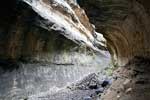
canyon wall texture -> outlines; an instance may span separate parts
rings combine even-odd
[[[82,27],[78,26],[78,27],[74,26],[77,33],[80,38],[81,35],[83,41],[79,41],[80,43],[91,44],[87,46],[97,51],[100,43],[95,42],[96,38],[93,33],[94,26],[88,23],[94,24],[97,32],[102,33],[105,38],[107,42],[107,46],[115,62],[119,65],[126,65],[121,67],[116,71],[117,75],[116,79],[112,85],[108,90],[103,97],[104,100],[147,100],[150,96],[149,92],[150,88],[149,83],[150,83],[149,74],[149,65],[150,49],[150,18],[149,20],[150,6],[149,8],[150,2],[147,0],[76,0],[79,4],[86,12],[87,16],[85,16],[85,13],[80,13],[81,9],[73,9],[79,14],[76,14],[79,19],[78,20],[67,13],[65,17],[64,17],[62,9],[56,7],[55,10],[65,18],[70,22],[69,25],[78,25],[75,21],[80,22],[80,25],[84,25]],[[39,12],[35,13],[28,5],[24,3],[20,3],[14,0],[9,6],[7,2],[5,2],[0,5],[5,5],[6,7],[1,9],[0,27],[0,58],[3,59],[20,60],[25,62],[32,61],[41,61],[44,57],[44,61],[49,52],[60,50],[66,51],[69,48],[73,48],[76,44],[65,38],[61,35],[57,34],[57,26],[55,31],[42,29],[39,24],[38,26],[36,21],[43,16],[39,16]],[[62,23],[64,27],[58,27],[64,31],[69,29]],[[71,39],[70,36],[74,36],[74,31],[69,30],[69,34],[72,34],[67,38]],[[47,0],[40,0],[41,1],[47,4]],[[85,29],[82,28],[86,25]],[[88,21],[87,15],[89,17]],[[80,15],[83,14],[84,16]],[[50,21],[51,19],[47,20]]]
[[[96,51],[101,52],[103,51],[98,49],[101,48],[105,49],[106,44],[106,40],[104,39],[102,34],[95,32],[94,25],[90,24],[89,20],[85,13],[83,9],[80,8],[77,4],[71,3],[71,1],[58,2],[57,0],[52,2],[49,2],[45,0],[35,1],[31,2],[27,0],[26,0],[27,4],[22,1],[14,0],[8,5],[7,1],[1,4],[3,6],[9,6],[8,8],[6,7],[0,10],[3,12],[1,20],[1,29],[0,27],[1,33],[1,50],[0,54],[2,59],[12,59],[16,60],[21,59],[26,57],[29,58],[36,55],[50,52],[50,48],[51,49],[55,48],[55,50],[59,49],[64,45],[68,46],[69,48],[69,43],[71,44],[70,47],[71,48],[73,44],[85,45],[90,48],[91,48]],[[66,40],[62,35],[73,41],[73,42]],[[59,37],[64,39],[59,40]],[[67,42],[63,43],[65,42],[63,41],[69,41]],[[63,49],[68,47],[64,47]],[[69,8],[64,8],[67,7]],[[47,11],[48,13],[45,12]]]
[[[149,57],[150,47],[149,49],[150,36],[149,34],[150,30],[149,25],[150,27],[149,12],[149,5],[148,7],[149,2],[146,0],[103,0],[79,0],[78,2],[82,9],[80,9],[76,6],[70,6],[75,8],[74,9],[79,22],[94,35],[94,29],[89,22],[95,25],[96,31],[103,34],[103,35],[107,41],[107,46],[113,57],[116,62],[120,65],[126,64],[129,60],[136,56]],[[55,33],[55,31],[49,32],[37,26],[37,20],[41,17],[31,9],[27,4],[23,3],[19,3],[14,0],[8,8],[1,9],[4,13],[2,15],[1,22],[1,48],[0,48],[2,52],[0,52],[1,57],[8,58],[18,58],[23,55],[26,56],[34,54],[32,51],[39,52],[42,47],[46,49],[46,46],[43,45],[47,45],[48,37],[52,37],[49,33]],[[98,39],[96,39],[86,43],[83,41],[76,41],[76,42],[88,44],[89,43],[93,43],[93,48],[103,48],[98,43],[94,41]],[[70,20],[70,16],[69,12],[68,14],[63,14]],[[73,22],[71,24],[75,23],[76,25],[75,19],[77,19],[72,17]],[[89,33],[84,33],[80,32],[86,36],[87,38]],[[86,11],[87,17],[84,12],[83,9]],[[96,38],[95,35],[91,38]],[[5,3],[1,5],[8,5]],[[57,10],[60,11],[58,7]],[[83,29],[78,29],[81,31]],[[87,15],[89,18],[88,20]],[[4,44],[7,43],[7,45]],[[69,2],[71,1],[66,1]],[[39,31],[39,36],[38,34]]]
[[[149,4],[148,0],[138,0],[140,1],[132,0],[85,0],[81,0],[80,4],[82,8],[84,8],[92,24],[93,23],[96,27],[97,31],[103,33],[104,36],[107,40],[108,47],[114,57],[120,65],[127,63],[127,61],[135,56],[140,56],[149,57],[150,51],[149,41],[150,37],[149,33],[150,31],[149,8]]]
[[[149,93],[150,88],[149,83],[150,85],[149,73],[150,59],[149,61],[150,53],[150,18],[149,14],[150,8],[149,9],[150,2],[147,0],[91,0],[81,0],[80,4],[82,8],[84,8],[91,22],[92,23],[97,27],[96,31],[103,33],[103,34],[107,41],[108,47],[114,59],[118,65],[121,65],[114,73],[115,80],[114,81],[110,88],[104,93],[101,99],[104,100],[145,100],[149,99],[150,95],[150,91]]]
[[[1,14],[0,23],[0,100],[41,100],[45,99],[56,100],[65,100],[72,97],[76,96],[76,100],[82,98],[82,96],[87,94],[87,90],[82,92],[73,94],[73,92],[69,91],[65,93],[60,91],[67,88],[66,87],[92,73],[98,73],[102,71],[108,67],[110,62],[110,56],[107,51],[107,57],[102,56],[96,53],[91,49],[83,45],[79,45],[68,39],[57,31],[51,30],[46,30],[40,26],[38,21],[42,18],[36,13],[27,4],[20,1],[11,0],[9,4],[7,1],[0,3],[1,7],[5,6],[0,10]],[[100,77],[104,77],[103,74],[105,73],[100,73]],[[89,23],[87,20],[85,23]],[[78,94],[79,96],[75,95]],[[68,97],[64,96],[67,95]],[[62,99],[55,99],[60,98]]]
[[[41,55],[46,56],[47,53],[53,54],[50,52],[56,51],[60,52],[62,49],[62,51],[66,51],[73,48],[77,46],[76,43],[74,43],[63,36],[59,34],[55,31],[48,31],[38,26],[37,23],[36,18],[39,18],[39,16],[30,8],[24,3],[19,2],[19,4],[16,3],[18,3],[17,1],[13,1],[13,3],[2,9],[0,10],[4,13],[0,15],[2,16],[0,20],[1,21],[0,30],[0,52],[0,58],[3,59],[10,59],[15,60],[26,59],[33,59],[32,57],[40,56]],[[7,2],[5,2],[1,4],[7,6]]]

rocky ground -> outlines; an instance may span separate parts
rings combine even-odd
[[[124,66],[120,67],[114,72],[114,76],[116,76],[116,78],[113,82],[109,89],[105,92],[101,99],[104,100],[149,100],[150,94],[150,75],[150,59],[148,58],[140,57],[136,57],[129,62],[129,63]]]
[[[101,96],[101,95],[107,88],[111,83],[111,79],[99,79],[98,75],[94,73],[92,73],[76,83],[74,83],[69,86],[68,86],[65,88],[53,94],[47,95],[36,97],[36,100],[99,100]],[[28,99],[30,100],[35,100],[35,97],[31,97],[31,98]]]
[[[79,65],[75,64],[76,65],[57,63],[59,64],[51,63],[41,63],[43,62],[37,63],[24,63],[24,65],[21,61],[20,63],[10,60],[0,60],[0,90],[0,100],[99,100],[103,91],[107,89],[107,88],[111,83],[111,74],[109,78],[105,72],[105,69],[109,68],[103,66],[98,63],[96,63],[97,67],[92,63],[93,66],[89,65],[82,65],[84,64]]]

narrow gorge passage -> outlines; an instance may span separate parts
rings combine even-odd
[[[0,30],[1,37],[0,46],[0,67],[0,100],[79,100],[83,100],[87,98],[95,99],[99,98],[99,92],[103,91],[103,87],[101,90],[96,89],[100,79],[103,84],[103,81],[111,77],[107,77],[105,70],[110,67],[111,63],[111,58],[109,52],[105,51],[106,47],[105,40],[101,34],[94,31],[94,26],[90,24],[84,12],[83,13],[83,18],[87,21],[79,21],[79,19],[72,10],[67,15],[63,15],[61,11],[54,10],[55,17],[51,14],[45,17],[45,13],[39,9],[42,14],[40,14],[28,4],[21,1],[14,0],[8,7],[4,7],[1,11],[4,12],[0,20],[1,21]],[[1,4],[7,6],[9,3],[5,2]],[[94,39],[94,35],[98,34],[97,35],[97,39]],[[75,17],[73,21],[70,16]],[[78,23],[75,23],[74,20],[78,20]],[[86,25],[82,24],[82,22],[86,22]],[[51,13],[51,10],[48,10],[48,13]],[[98,48],[103,48],[103,50],[99,50]],[[54,18],[55,21],[49,19]],[[79,9],[79,6],[75,6]],[[87,32],[87,35],[83,34]],[[79,32],[83,32],[82,34]],[[73,40],[74,42],[70,41]]]
[[[1,8],[0,9],[0,52],[0,100],[148,100],[150,96],[150,81],[149,77],[150,55],[150,22],[149,18],[150,10],[150,2],[147,0],[12,0],[10,1],[5,1],[0,3]]]

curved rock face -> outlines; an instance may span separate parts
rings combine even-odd
[[[14,0],[13,3],[8,6],[8,2],[0,3],[0,5],[5,5],[4,9],[0,9],[1,12],[3,12],[0,19],[0,79],[0,100],[19,100],[23,99],[34,100],[41,100],[45,99],[56,100],[69,100],[77,94],[81,95],[81,99],[85,95],[89,94],[89,91],[85,92],[85,91],[78,93],[74,94],[71,91],[65,92],[70,99],[63,95],[60,90],[64,89],[68,85],[81,79],[91,73],[98,73],[102,71],[109,66],[110,56],[107,51],[108,57],[102,57],[93,52],[94,51],[84,46],[80,46],[60,34],[61,30],[57,31],[56,29],[55,31],[47,29],[47,30],[43,29],[44,25],[51,24],[45,20],[31,9],[27,4],[21,2],[17,2]],[[90,27],[94,32],[94,29],[84,14],[82,16],[85,22],[83,26],[86,26],[86,30],[84,31],[90,30]],[[89,41],[85,35],[80,35],[76,37],[79,40],[85,39],[85,40]],[[63,27],[55,27],[59,29]],[[62,23],[59,19],[59,21],[61,23],[56,23],[58,24]],[[76,98],[80,99],[78,95]],[[47,95],[50,95],[48,99]],[[74,32],[70,34],[75,34]],[[78,31],[78,28],[75,30]],[[89,24],[87,26],[85,24]],[[72,96],[69,94],[73,94]],[[62,99],[55,99],[60,98]]]
[[[149,86],[150,82],[149,75],[149,67],[150,63],[149,59],[150,55],[150,45],[149,47],[150,41],[150,31],[149,8],[150,2],[147,0],[91,0],[83,0],[79,3],[82,7],[82,8],[86,9],[87,15],[88,15],[91,22],[97,27],[97,31],[103,33],[103,34],[107,41],[109,50],[110,50],[113,55],[113,57],[118,63],[118,64],[122,65],[126,64],[126,65],[117,69],[114,75],[116,78],[111,86],[102,97],[102,100],[145,100],[149,99],[150,95],[149,90],[150,90]],[[129,61],[127,65],[126,63]]]
[[[104,46],[105,48],[105,43],[104,45],[105,40],[102,35],[102,34],[95,32],[94,25],[91,25],[83,9],[81,9],[75,1],[71,0],[50,0],[52,1],[46,0],[22,0],[32,7],[32,9],[36,12],[45,20],[44,22],[40,20],[40,23],[42,27],[48,30],[52,30],[51,29],[58,31],[69,39],[70,39],[79,44],[84,44],[93,49],[100,52],[99,47],[100,46]]]
[[[80,5],[85,9],[90,20],[96,27],[98,32],[104,33],[103,34],[107,41],[109,49],[119,64],[123,64],[127,63],[128,60],[135,56],[140,56],[149,57],[150,51],[149,40],[150,36],[149,34],[150,30],[149,25],[150,27],[149,13],[148,15],[149,7],[148,8],[149,2],[146,0],[139,0],[139,2],[135,0],[86,0],[81,0]]]
[[[149,14],[149,7],[147,6],[149,2],[145,0],[137,0],[139,1],[131,0],[92,0],[93,1],[87,0],[81,0],[77,2],[70,0],[64,0],[63,2],[58,0],[54,0],[50,2],[46,0],[37,0],[39,1],[31,0],[25,0],[23,1],[30,5],[37,14],[30,10],[30,14],[26,7],[21,9],[25,9],[17,13],[22,13],[20,17],[11,16],[18,19],[14,20],[18,23],[13,22],[13,28],[11,24],[5,24],[6,28],[11,27],[8,29],[3,28],[1,33],[10,30],[6,33],[13,33],[2,37],[3,41],[2,40],[1,47],[7,48],[7,52],[2,48],[1,56],[6,52],[8,57],[15,58],[17,55],[20,56],[23,49],[20,48],[21,44],[25,45],[22,40],[30,37],[26,36],[27,32],[30,28],[25,29],[24,25],[28,25],[27,23],[33,22],[32,25],[36,23],[40,26],[49,30],[53,29],[64,35],[68,38],[79,44],[85,44],[89,47],[97,51],[102,51],[98,49],[105,46],[106,38],[108,48],[111,53],[118,64],[122,65],[127,63],[127,61],[135,56],[140,56],[149,57],[149,51],[150,53],[149,44],[149,40],[150,36],[149,34],[150,30],[149,25],[150,27]],[[9,41],[8,46],[3,46],[4,43]],[[92,24],[96,26],[96,33],[94,27]],[[104,39],[100,32],[104,35],[105,39]],[[33,32],[28,31],[29,35]],[[23,20],[25,19],[32,19],[30,20]],[[9,37],[10,40],[5,39]],[[29,18],[26,16],[32,16]],[[89,16],[87,18],[86,14]],[[86,13],[85,15],[84,9]],[[37,47],[33,47],[32,49]],[[81,7],[80,9],[79,4]],[[37,16],[40,15],[41,17]],[[4,28],[3,24],[2,25]]]
[[[108,48],[112,55],[114,59],[120,65],[124,65],[131,59],[135,57],[140,57],[136,62],[130,63],[126,66],[118,69],[119,79],[113,83],[112,88],[106,93],[106,98],[104,95],[104,100],[112,100],[112,96],[114,100],[118,99],[123,100],[145,100],[150,97],[149,90],[149,78],[146,76],[149,76],[149,72],[148,65],[149,67],[150,47],[150,35],[149,4],[149,0],[77,0],[79,4],[75,1],[71,0],[22,0],[25,2],[34,10],[24,8],[19,11],[17,10],[17,15],[6,17],[6,15],[12,15],[16,10],[9,14],[9,10],[14,7],[16,8],[14,4],[2,18],[0,26],[2,26],[1,33],[0,42],[1,48],[0,46],[1,53],[0,51],[1,58],[6,59],[10,58],[13,59],[17,59],[41,55],[41,53],[49,52],[49,50],[55,50],[60,49],[62,45],[58,44],[55,49],[51,49],[49,44],[52,44],[52,48],[55,47],[53,43],[57,43],[57,40],[52,40],[57,38],[58,36],[53,35],[57,31],[62,34],[69,39],[70,39],[79,44],[84,44],[93,49],[101,52],[100,48],[105,46],[105,40],[106,38]],[[35,23],[39,26],[48,30],[48,32],[40,28],[34,27]],[[130,83],[128,88],[122,89],[122,85]],[[73,43],[69,40],[70,45],[72,45],[68,47],[72,47]],[[111,89],[116,87],[118,89],[111,91]],[[69,43],[62,39],[64,44]],[[116,93],[109,97],[109,93],[111,94]],[[145,92],[144,96],[140,94]],[[79,5],[83,8],[82,10],[79,6]],[[95,29],[94,27],[92,24],[95,24]],[[43,57],[36,57],[40,59]],[[51,31],[52,28],[55,32]],[[9,21],[5,23],[7,19]],[[36,12],[34,14],[33,10]],[[86,14],[89,16],[87,18]],[[100,32],[103,34],[101,36]],[[127,95],[124,93],[129,93]],[[14,21],[11,20],[14,18]],[[86,13],[85,15],[84,9]],[[26,7],[25,3],[24,6]],[[148,60],[144,59],[147,58]],[[144,69],[144,71],[141,70]],[[132,82],[129,81],[132,80]]]
[[[91,48],[97,51],[102,52],[99,48],[104,47],[105,50],[105,48],[106,40],[104,39],[102,34],[95,32],[94,25],[90,24],[89,20],[85,13],[83,9],[81,9],[75,1],[64,1],[56,0],[52,1],[44,0],[37,0],[39,1],[33,0],[32,2],[27,0],[24,0],[27,4],[17,0],[13,0],[9,7],[1,9],[1,12],[3,12],[2,16],[0,20],[1,22],[0,27],[0,36],[1,34],[0,43],[1,47],[0,48],[0,58],[3,59],[15,59],[13,60],[19,59],[24,57],[28,57],[35,56],[39,53],[48,53],[52,41],[55,42],[54,38],[58,38],[60,36],[53,35],[51,34],[55,34],[59,33],[62,34],[69,39],[73,40],[75,42],[80,45],[86,45]],[[5,2],[0,5],[3,6],[8,6],[8,2]],[[49,31],[47,31],[43,29],[47,29]],[[33,9],[30,8],[32,7]],[[56,30],[54,31],[51,30]]]
[[[91,48],[95,49],[93,50],[99,51],[99,46],[101,47],[105,45],[101,42],[106,40],[98,33],[97,32],[101,32],[103,34],[107,41],[107,45],[114,58],[117,62],[117,63],[121,65],[126,64],[129,60],[136,56],[140,56],[149,57],[149,51],[150,53],[149,44],[150,40],[149,42],[150,34],[149,36],[150,28],[149,29],[150,22],[148,12],[149,12],[146,0],[145,1],[125,0],[91,0],[93,1],[87,0],[82,0],[77,2],[75,1],[57,0],[53,0],[50,2],[46,0],[40,0],[38,1],[32,0],[32,2],[27,0],[22,0],[31,6],[35,12],[37,12],[44,20],[40,20],[40,26],[49,30],[52,29],[60,31],[60,33],[64,35],[68,38],[80,44],[85,44]],[[96,33],[94,28],[89,22],[93,23],[96,26]],[[89,18],[89,20],[87,17],[84,11],[85,10]],[[79,2],[80,6],[84,9],[81,9],[78,5]],[[100,36],[99,40],[97,37],[99,37]],[[90,18],[90,22],[89,21]]]

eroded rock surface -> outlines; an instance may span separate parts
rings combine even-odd
[[[138,56],[149,57],[150,51],[149,45],[150,43],[149,39],[150,37],[149,32],[150,34],[150,27],[149,29],[150,24],[149,15],[148,10],[149,12],[149,7],[146,5],[150,5],[149,1],[147,0],[91,0],[81,0],[80,5],[86,12],[92,24],[93,23],[96,27],[97,31],[102,33],[106,39],[108,44],[108,47],[113,56],[114,60],[115,58],[119,65],[127,64],[128,60],[135,56]]]
[[[74,44],[70,41],[66,40],[61,36],[55,33],[60,33],[64,35],[68,38],[79,44],[85,44],[89,47],[97,51],[103,48],[103,41],[107,40],[107,46],[113,57],[119,65],[127,65],[118,69],[117,75],[118,79],[113,83],[111,87],[106,93],[104,97],[104,100],[146,100],[150,98],[149,89],[149,75],[148,71],[149,71],[150,44],[150,36],[149,1],[147,0],[82,0],[78,1],[79,6],[75,1],[67,0],[23,0],[33,8],[31,8],[25,4],[18,7],[16,0],[11,0],[12,5],[6,2],[0,4],[6,6],[0,10],[4,13],[1,13],[2,16],[0,20],[1,21],[0,26],[0,58],[3,59],[0,63],[9,67],[16,65],[13,63],[18,60],[25,62],[52,61],[48,59],[54,56],[46,56],[54,53],[50,52],[60,49],[65,51],[72,46],[74,49]],[[60,90],[60,95],[58,96],[58,100],[62,97],[63,93],[67,99],[69,95],[72,95],[69,89],[68,92],[61,92]],[[72,63],[53,62],[53,64],[60,65],[64,64],[68,65],[72,65]],[[84,89],[89,89],[88,81],[84,81],[85,85]],[[10,80],[13,80],[11,85],[16,85],[16,79],[11,78]],[[8,64],[10,62],[3,62],[3,60],[10,60],[13,64],[12,65]],[[97,88],[96,84],[92,81],[92,88]],[[14,92],[10,90],[10,98],[11,98]],[[2,74],[6,67],[4,66],[4,70],[2,67]],[[16,91],[18,91],[15,87],[11,87]],[[9,75],[3,76],[9,78],[10,72]],[[132,63],[127,64],[128,60]],[[85,99],[90,99],[89,97],[85,97]],[[41,25],[42,28],[36,27]],[[56,30],[52,32],[50,29]],[[5,79],[2,81],[0,81],[5,83]],[[81,93],[80,89],[77,93]],[[55,99],[55,95],[51,97]],[[41,28],[48,29],[47,31]],[[133,57],[138,56],[138,59]],[[98,33],[102,33],[104,35],[101,35]],[[81,88],[80,85],[77,89]],[[57,55],[58,52],[53,55]],[[95,29],[94,26],[92,24],[95,24]],[[62,40],[59,38],[63,38]],[[73,94],[75,94],[76,90]],[[85,94],[89,92],[87,91]],[[78,7],[81,6],[82,8]]]

